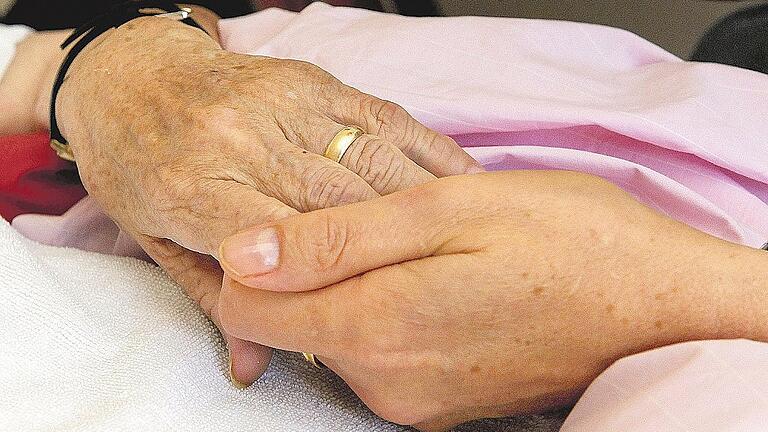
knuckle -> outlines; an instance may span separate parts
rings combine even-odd
[[[423,200],[433,203],[437,206],[445,206],[449,207],[464,204],[463,200],[467,199],[468,184],[473,186],[480,183],[471,181],[463,182],[451,177],[439,179],[435,181],[418,186],[414,193]]]
[[[185,174],[177,168],[171,167],[163,167],[156,172],[157,180],[152,186],[145,189],[148,201],[155,211],[170,210],[179,207],[188,197],[193,181]]]
[[[311,231],[307,232],[304,238],[308,239],[307,243],[302,249],[309,255],[306,257],[310,266],[316,271],[320,272],[329,270],[338,264],[344,257],[350,241],[350,232],[347,225],[325,213],[319,213],[318,219],[317,223],[312,225]]]
[[[384,129],[397,129],[392,126],[405,126],[411,117],[406,110],[396,103],[371,97],[364,98],[363,107],[363,114],[372,117],[377,127],[377,131],[369,131],[370,133],[379,134]]]
[[[230,132],[238,127],[240,122],[240,114],[233,108],[229,107],[224,104],[216,104],[208,106],[189,108],[189,115],[194,122],[193,124],[197,124],[203,136],[213,138],[229,136]]]
[[[414,425],[425,421],[433,416],[438,408],[433,401],[423,399],[423,389],[416,387],[414,382],[401,382],[377,383],[373,389],[364,393],[361,398],[369,408],[379,416],[390,422],[403,425]],[[396,377],[407,376],[418,370],[429,370],[435,366],[413,354],[386,352],[367,356],[369,360],[364,363],[365,370],[369,371],[372,376]]]
[[[203,208],[205,200],[200,193],[202,186],[198,176],[190,173],[196,171],[191,167],[185,167],[183,163],[174,162],[158,166],[151,174],[151,181],[141,181],[141,198],[137,204],[142,207],[154,226],[159,230],[158,236],[163,237],[168,235],[168,230],[179,228],[200,220],[206,213]]]
[[[183,285],[184,289],[188,296],[197,304],[207,317],[212,317],[218,302],[218,294],[216,291],[209,289],[204,289],[196,288],[200,285],[191,285],[187,286]]]
[[[319,167],[314,174],[303,177],[307,179],[308,184],[305,190],[304,208],[310,211],[362,201],[365,197],[366,192],[360,185],[355,177],[342,170],[329,167]]]
[[[402,178],[404,169],[404,162],[394,147],[382,140],[377,138],[370,138],[362,137],[358,145],[360,146],[356,160],[352,162],[354,171],[356,172],[371,185],[374,189],[379,190],[385,189],[392,185],[400,182]]]
[[[273,222],[292,216],[296,214],[295,210],[287,206],[270,206],[258,212],[258,223],[266,223]]]
[[[435,158],[449,160],[456,156],[454,152],[460,150],[459,145],[451,138],[430,130],[426,137],[419,141],[423,142],[423,153],[433,153]]]
[[[348,357],[368,370],[388,376],[397,376],[426,365],[422,357],[411,347],[413,329],[402,323],[398,323],[400,318],[391,316],[379,322],[379,325],[368,325],[358,326],[355,335],[355,342],[348,350]],[[370,305],[367,309],[378,316],[383,317],[389,313],[385,310],[377,313],[377,307]],[[387,330],[384,334],[381,330],[381,324],[386,326]],[[354,291],[363,293],[364,291]]]
[[[384,389],[375,389],[368,391],[360,391],[358,395],[368,408],[381,418],[392,423],[403,425],[414,425],[424,420],[415,408],[411,401],[396,392],[389,390],[385,387]]]
[[[404,126],[395,130],[399,135],[397,138],[401,144],[402,150],[407,153],[414,152],[427,153],[434,144],[429,135],[429,130],[425,128],[414,119],[412,117],[408,116],[404,123]]]
[[[403,141],[403,151],[411,155],[416,158],[424,158],[429,155],[432,159],[448,161],[453,155],[445,154],[454,148],[459,149],[458,145],[451,138],[447,137],[421,126],[417,128],[415,125],[416,121],[412,120],[414,126],[408,128],[415,135]]]

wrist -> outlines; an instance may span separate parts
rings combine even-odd
[[[711,304],[716,302],[717,306],[709,306],[709,309],[720,311],[718,315],[713,316],[707,313],[707,308],[702,306],[700,314],[705,321],[712,329],[712,338],[723,339],[731,339],[742,338],[768,342],[768,252],[724,242],[718,242],[720,245],[717,253],[710,257],[709,265],[710,271],[705,291],[710,299],[703,299],[698,303],[703,305],[706,300]]]
[[[80,134],[83,120],[87,119],[89,124],[96,119],[90,109],[101,103],[107,111],[114,110],[113,115],[123,110],[134,110],[145,105],[141,102],[148,99],[156,99],[157,95],[171,90],[186,91],[194,82],[194,68],[221,49],[216,41],[199,29],[170,19],[154,17],[140,17],[117,28],[107,30],[86,46],[75,58],[58,93],[56,112],[57,121],[64,137],[72,143],[76,151],[77,143],[87,138],[87,134]]]
[[[699,340],[742,338],[768,342],[768,253],[720,240],[695,231],[685,249],[679,249],[669,263],[677,269],[660,280],[654,293],[646,300],[655,304],[655,319],[653,323],[656,341],[669,343]]]
[[[169,64],[175,65],[193,62],[207,52],[220,50],[218,43],[205,33],[193,27],[174,20],[154,17],[141,17],[130,21],[117,28],[109,29],[89,44],[78,54],[68,72],[67,78],[86,74],[100,68],[113,74],[124,74],[131,77],[154,74],[159,70],[166,69]]]

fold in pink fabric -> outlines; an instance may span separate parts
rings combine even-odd
[[[476,17],[414,19],[315,3],[299,14],[273,9],[220,23],[224,47],[242,53],[305,60],[321,66],[349,85],[400,104],[425,125],[451,136],[488,169],[560,169],[594,173],[618,185],[644,203],[682,222],[721,238],[757,248],[768,242],[768,76],[722,65],[687,63],[633,34],[613,28],[568,22]],[[563,426],[563,431],[667,431],[690,430],[747,431],[768,430],[768,345],[749,341],[708,341],[672,346],[630,357],[613,365],[591,386]],[[20,231],[37,240],[113,253],[120,231],[103,228],[95,231],[109,233],[107,241],[71,241],[86,234],[86,219],[107,221],[86,200],[60,219],[24,215],[13,222]]]

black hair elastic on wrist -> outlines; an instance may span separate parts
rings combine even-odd
[[[111,28],[116,28],[134,19],[144,16],[153,16],[178,13],[179,21],[183,23],[205,31],[195,21],[188,17],[190,10],[181,8],[171,1],[127,1],[112,7],[106,12],[88,21],[77,29],[62,43],[61,48],[64,49],[80,38],[66,56],[58,71],[52,90],[50,109],[50,130],[51,146],[62,159],[74,162],[74,156],[66,140],[62,135],[57,123],[55,114],[56,110],[56,98],[68,70],[79,53],[91,42]],[[160,10],[164,12],[151,12],[151,10]]]

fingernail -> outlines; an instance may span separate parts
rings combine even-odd
[[[244,232],[228,238],[221,245],[219,255],[222,266],[239,277],[255,276],[271,272],[278,266],[279,256],[279,242],[277,233],[274,228],[268,228],[255,232]]]
[[[229,371],[230,379],[234,387],[235,387],[240,390],[242,390],[248,388],[249,386],[239,381],[234,375],[232,367],[232,361],[230,356],[229,363]]]

